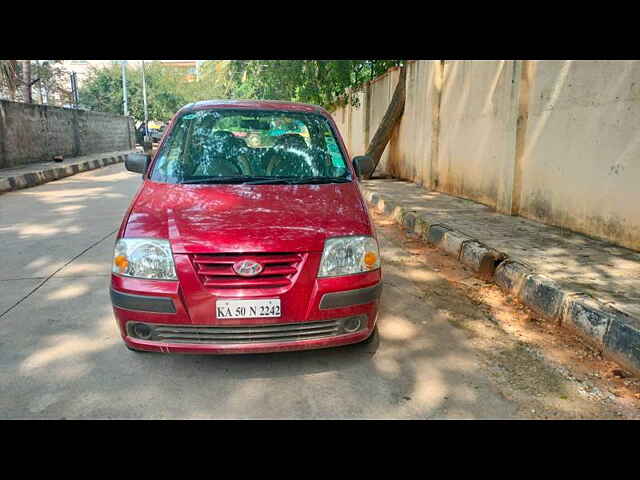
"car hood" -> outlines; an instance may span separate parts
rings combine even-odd
[[[308,185],[186,185],[159,183],[146,180],[132,208],[123,236],[130,238],[169,238],[174,253],[276,252],[322,251],[325,237],[372,234],[371,225],[356,183]]]

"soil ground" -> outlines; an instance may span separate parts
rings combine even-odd
[[[412,279],[422,292],[422,300],[446,315],[451,325],[465,331],[497,387],[506,398],[520,404],[519,417],[541,419],[595,419],[640,419],[640,380],[621,369],[618,365],[603,358],[599,353],[570,332],[556,324],[542,319],[532,311],[494,285],[476,278],[470,270],[440,250],[425,244],[414,235],[406,233],[398,224],[371,209],[382,243],[402,243],[406,252],[385,256],[383,267],[392,265],[411,273]],[[393,279],[385,279],[385,284],[393,283]]]

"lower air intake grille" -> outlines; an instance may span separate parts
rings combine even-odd
[[[171,343],[208,343],[213,344],[252,343],[292,341],[328,337],[341,333],[341,323],[337,320],[289,324],[278,324],[243,326],[198,326],[147,324],[152,330],[151,336],[148,340]],[[134,336],[131,327],[133,322],[128,323],[129,335]]]

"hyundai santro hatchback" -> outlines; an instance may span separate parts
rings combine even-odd
[[[173,117],[153,159],[143,154],[129,154],[125,168],[142,174],[142,183],[126,213],[118,233],[114,252],[110,292],[113,309],[123,340],[130,350],[172,353],[201,353],[220,354],[269,352],[325,348],[370,340],[375,330],[382,277],[378,244],[373,224],[358,185],[359,178],[373,169],[370,157],[357,157],[351,162],[342,139],[329,113],[317,106],[287,102],[263,101],[208,101],[186,105]]]

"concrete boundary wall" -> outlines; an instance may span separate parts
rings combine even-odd
[[[0,100],[0,168],[9,168],[27,164],[53,160],[52,156],[61,155],[67,158],[98,153],[129,150],[135,148],[135,131],[132,118],[104,113],[71,109],[35,104],[29,104]]]
[[[408,61],[407,67],[405,112],[380,162],[377,172],[412,181],[432,189],[479,202],[506,214],[518,215],[585,234],[640,251],[640,75],[640,61],[428,61]],[[395,68],[363,86],[361,107],[340,107],[333,114],[352,156],[363,154],[389,103],[399,76],[399,69]]]

